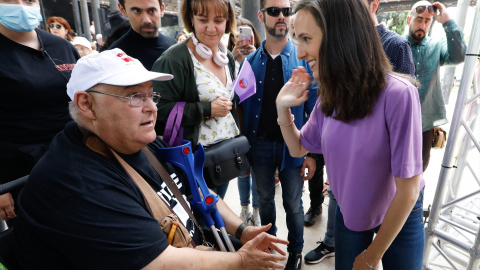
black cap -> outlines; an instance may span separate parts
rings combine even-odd
[[[110,37],[121,24],[129,20],[128,19],[128,18],[122,15],[120,11],[116,11],[112,12],[107,15],[107,20],[102,27],[102,32],[108,37]]]

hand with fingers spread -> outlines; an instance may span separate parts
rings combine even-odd
[[[308,88],[311,82],[310,76],[304,67],[298,67],[298,69],[292,71],[292,76],[288,82],[283,86],[278,95],[276,101],[277,108],[288,108],[298,106],[302,104],[308,100],[308,96],[309,92]]]
[[[14,211],[14,201],[10,193],[0,195],[0,219],[4,220],[8,220],[16,217],[16,215]]]
[[[242,269],[283,269],[285,266],[282,264],[278,263],[278,261],[282,261],[287,259],[285,252],[279,248],[276,244],[288,244],[288,241],[280,239],[275,236],[263,232],[254,238],[246,243],[238,252],[241,258],[241,263]],[[272,254],[268,251],[268,247],[272,249],[280,254]]]
[[[211,117],[225,117],[232,109],[232,107],[233,103],[228,99],[224,97],[219,97],[217,98],[211,102]]]

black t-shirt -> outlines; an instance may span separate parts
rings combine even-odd
[[[273,141],[283,141],[283,137],[279,126],[277,123],[278,114],[277,113],[275,102],[277,96],[284,84],[282,61],[280,54],[274,59],[267,53],[268,58],[266,65],[264,82],[263,101],[261,107],[261,112],[258,127],[258,136]]]
[[[63,129],[65,124],[71,120],[68,110],[68,104],[70,100],[66,92],[66,85],[71,75],[71,71],[79,58],[78,51],[67,41],[42,30],[36,30],[42,47],[40,51],[17,43],[0,34],[0,87],[1,91],[0,106],[0,143],[21,145],[49,143],[55,135]],[[7,157],[11,154],[1,150],[0,157]]]
[[[144,66],[147,70],[151,70],[155,62],[168,48],[176,43],[174,39],[159,33],[158,37],[150,38],[145,38],[143,37],[132,29],[130,29],[127,33],[109,47],[109,49],[118,48],[122,49],[125,53],[134,58],[138,59]]]
[[[166,237],[147,207],[141,192],[118,163],[90,150],[84,143],[77,124],[71,122],[53,140],[49,150],[31,172],[29,179],[19,198],[19,215],[14,232],[18,259],[24,269],[141,269],[156,258],[169,245]],[[171,199],[173,195],[150,165],[142,152],[135,154],[122,156],[149,184],[167,200],[174,209],[178,203]],[[164,164],[182,193],[188,195],[188,180],[184,184],[171,166]],[[148,148],[163,147],[163,143],[158,139]],[[192,222],[188,221],[187,228],[192,231]]]

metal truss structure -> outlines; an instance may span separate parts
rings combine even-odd
[[[477,2],[474,20],[462,76],[446,146],[436,191],[426,229],[425,250],[422,269],[426,270],[455,269],[479,270],[480,264],[480,130],[475,128],[478,124],[480,111],[480,67],[478,67],[478,54],[480,50],[480,4]]]

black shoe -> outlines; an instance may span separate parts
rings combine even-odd
[[[297,270],[301,269],[302,261],[302,255],[301,253],[297,253],[289,252],[288,260],[284,269],[287,270]]]
[[[315,224],[316,222],[317,217],[322,214],[322,206],[319,207],[314,209],[312,209],[312,207],[310,207],[307,212],[304,216],[304,225],[307,226],[311,226]]]
[[[316,242],[321,244],[318,247],[311,251],[306,254],[304,258],[305,259],[305,263],[312,264],[320,263],[323,259],[334,256],[335,254],[335,248],[326,246],[323,242]]]

